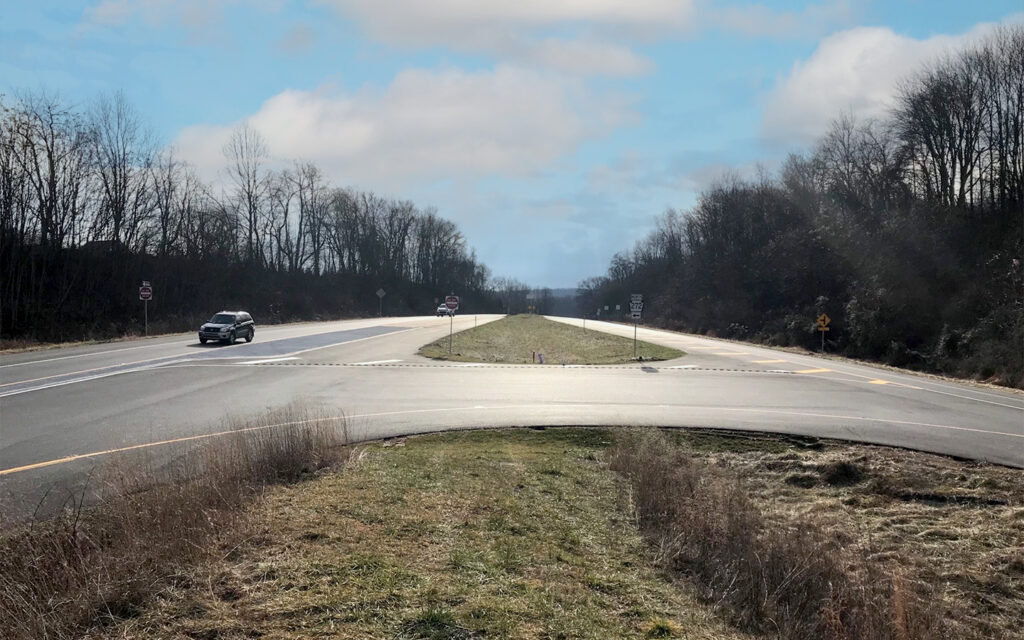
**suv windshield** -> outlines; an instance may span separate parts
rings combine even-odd
[[[213,316],[209,322],[212,324],[233,324],[235,321],[235,316],[232,314],[217,314]]]

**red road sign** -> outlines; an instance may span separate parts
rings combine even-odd
[[[139,300],[148,300],[152,299],[153,293],[152,287],[148,286],[143,286],[139,288]]]
[[[459,304],[460,300],[458,296],[450,295],[445,298],[445,304],[448,309],[452,310],[456,310],[459,308]]]

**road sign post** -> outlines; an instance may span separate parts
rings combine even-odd
[[[825,332],[830,331],[829,325],[831,320],[829,316],[825,313],[821,313],[817,319],[817,328],[821,336],[821,352],[824,352],[825,344]]]
[[[452,354],[452,343],[453,327],[454,311],[459,308],[460,301],[459,297],[452,294],[445,297],[445,305],[449,310],[450,325],[449,346],[448,353]]]
[[[153,290],[149,281],[143,281],[139,289],[139,299],[144,302],[144,335],[148,337],[148,301],[153,297]]]
[[[384,297],[387,293],[380,287],[376,292],[376,294],[379,299],[379,317],[382,317],[382,302]]]
[[[634,359],[636,359],[638,355],[637,336],[637,325],[642,316],[643,304],[643,298],[642,294],[631,294],[630,303],[630,307],[631,317],[634,323]]]

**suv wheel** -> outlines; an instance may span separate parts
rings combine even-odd
[[[236,341],[236,335],[234,331],[232,331],[226,340],[226,344],[233,345]]]
[[[205,344],[207,341],[207,339],[203,337],[200,337],[199,340],[201,344]]]
[[[254,329],[250,329],[245,339],[246,342],[248,343],[252,341],[254,337]]]

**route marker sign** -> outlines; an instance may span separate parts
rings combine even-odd
[[[641,317],[643,309],[643,298],[642,294],[632,294],[630,301],[630,310],[632,319],[639,320]]]
[[[643,295],[634,293],[630,297],[630,306],[631,318],[634,322],[634,359],[637,359],[637,322],[642,318],[643,302]]]
[[[383,298],[386,294],[386,292],[381,288],[376,291],[377,298]]]

